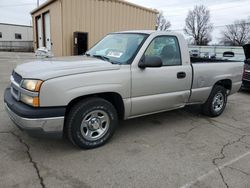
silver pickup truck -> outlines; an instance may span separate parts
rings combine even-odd
[[[211,117],[219,116],[224,111],[227,101],[227,96],[236,92],[240,89],[242,82],[243,62],[198,62],[191,64],[188,47],[183,36],[177,33],[171,32],[145,31],[130,31],[109,34],[82,56],[51,58],[39,60],[17,66],[11,76],[11,87],[6,89],[4,99],[6,110],[13,121],[17,126],[31,134],[41,134],[66,136],[74,144],[82,148],[92,148],[100,146],[107,142],[113,134],[120,120],[181,108],[187,105],[201,104],[203,113]]]

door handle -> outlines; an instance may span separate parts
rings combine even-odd
[[[177,78],[180,79],[182,79],[186,77],[186,73],[184,72],[178,72],[177,74]]]

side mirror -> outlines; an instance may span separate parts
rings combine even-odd
[[[160,57],[156,56],[143,56],[138,65],[140,69],[141,68],[143,69],[149,67],[154,68],[163,66],[162,65],[162,61]]]

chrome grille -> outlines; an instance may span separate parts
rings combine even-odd
[[[21,100],[21,96],[24,95],[32,97],[36,97],[40,94],[37,92],[33,92],[23,88],[22,88],[21,84],[22,85],[23,80],[22,76],[18,74],[14,71],[13,70],[11,77],[10,76],[11,84],[11,94],[12,96],[15,100],[19,101]]]
[[[11,93],[14,98],[19,101],[20,99],[20,94],[21,96],[20,88],[19,90],[22,81],[22,77],[14,71],[12,72],[11,81]]]
[[[20,97],[20,93],[16,88],[13,83],[12,85],[11,83],[11,93],[14,98],[19,101]]]
[[[17,96],[18,96],[18,90],[12,87],[13,94]]]
[[[22,81],[22,77],[14,71],[12,72],[12,76],[15,82],[20,85],[21,81]]]

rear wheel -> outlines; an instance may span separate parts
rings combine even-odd
[[[204,114],[211,117],[216,117],[222,114],[226,106],[227,100],[227,91],[224,87],[217,85],[215,85],[210,95],[205,104],[202,105],[202,110],[203,114]]]
[[[79,102],[72,107],[67,117],[65,131],[68,137],[72,143],[82,148],[87,149],[95,148],[104,144],[111,138],[113,134],[118,123],[117,113],[113,105],[109,102],[103,99],[99,98],[89,98]]]

